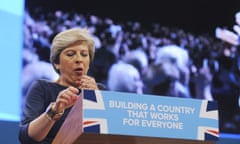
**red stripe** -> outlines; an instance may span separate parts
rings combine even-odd
[[[219,135],[219,132],[214,130],[207,130],[208,132],[213,133],[216,135]]]
[[[82,123],[85,125],[95,123],[97,121],[86,121]]]

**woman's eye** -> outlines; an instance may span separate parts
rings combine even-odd
[[[84,52],[80,54],[85,57],[89,55],[88,54],[87,52]]]
[[[74,54],[74,52],[67,52],[66,55],[69,56],[73,56]]]

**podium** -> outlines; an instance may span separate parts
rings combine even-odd
[[[188,99],[172,97],[149,95],[139,95],[131,93],[105,91],[95,90],[97,91],[83,90],[79,96],[80,96],[76,103],[75,103],[59,131],[53,141],[53,144],[162,144],[215,144],[219,137],[218,118],[218,112],[217,103],[211,101],[195,99]]]

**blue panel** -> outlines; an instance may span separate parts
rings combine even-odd
[[[0,2],[0,10],[2,10],[13,14],[16,15],[22,16],[23,14],[24,0],[3,0],[1,1]]]
[[[1,64],[0,77],[1,82],[0,85],[1,90],[0,97],[1,95],[0,108],[0,120],[19,120],[20,114],[20,107],[21,85],[20,76],[21,72],[22,48],[23,35],[22,31],[23,27],[23,0],[11,0],[7,1],[0,1],[0,19],[1,17],[0,30],[1,47],[0,66]]]

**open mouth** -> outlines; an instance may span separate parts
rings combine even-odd
[[[77,75],[82,75],[83,73],[83,69],[81,68],[77,68],[74,70]]]

